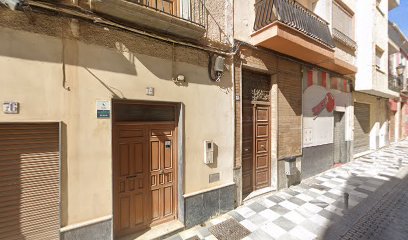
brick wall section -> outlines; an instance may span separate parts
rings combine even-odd
[[[280,159],[292,156],[298,156],[302,154],[302,80],[301,82],[302,76],[300,64],[284,60],[279,58],[278,65],[279,70],[278,77],[278,85],[279,89],[278,96],[278,159]]]
[[[302,154],[302,81],[301,65],[296,63],[279,58],[265,51],[258,51],[250,48],[242,47],[239,55],[236,56],[235,65],[235,94],[240,96],[241,76],[241,72],[243,68],[252,70],[257,72],[270,74],[272,83],[271,96],[272,101],[271,106],[272,116],[271,120],[272,134],[272,158],[276,158],[280,159],[291,156],[298,156]],[[235,159],[235,168],[241,167],[241,101],[235,101],[236,113],[235,122],[236,126],[235,135],[236,144]]]

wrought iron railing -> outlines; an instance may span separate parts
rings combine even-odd
[[[388,88],[393,91],[398,92],[402,91],[403,89],[403,85],[402,80],[398,77],[390,75],[389,74],[388,81]]]
[[[256,31],[276,21],[280,22],[299,31],[308,36],[332,48],[335,47],[329,28],[328,23],[324,20],[309,10],[293,0],[261,0],[255,4],[255,19],[254,30]]]
[[[341,42],[347,46],[355,50],[357,46],[356,42],[349,37],[345,34],[339,30],[335,28],[332,28],[333,35],[333,39],[334,38]]]
[[[186,20],[204,27],[206,26],[206,21],[208,13],[205,7],[205,0],[192,0],[188,1],[172,0],[128,0],[128,1],[153,9],[172,16],[178,18]],[[189,2],[189,4],[182,5],[182,2]]]

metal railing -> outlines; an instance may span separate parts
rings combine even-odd
[[[276,21],[280,22],[299,31],[308,36],[332,48],[336,47],[335,46],[334,42],[329,29],[328,23],[324,20],[309,10],[293,0],[261,0],[255,4],[255,19],[254,30],[256,31]]]
[[[188,5],[186,4],[182,6],[182,1],[178,0],[127,0],[127,1],[141,5],[158,11],[172,16],[178,18],[186,20],[204,27],[206,26],[206,20],[208,14],[205,5],[205,0],[190,0]]]
[[[347,46],[353,49],[354,50],[356,50],[357,45],[356,42],[349,37],[345,34],[339,30],[335,28],[332,28],[333,36],[333,37]]]
[[[389,75],[388,80],[388,88],[393,91],[398,92],[402,91],[403,90],[403,86],[402,82],[400,78],[392,75]]]

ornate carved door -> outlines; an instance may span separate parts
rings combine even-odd
[[[271,138],[270,131],[270,78],[268,75],[260,74],[248,71],[243,71],[243,82],[242,125],[242,173],[243,195],[245,197],[251,192],[255,190],[270,186],[271,161],[270,160],[270,144]]]

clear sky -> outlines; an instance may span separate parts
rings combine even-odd
[[[401,0],[399,6],[391,11],[389,14],[389,20],[397,24],[399,27],[404,33],[407,38],[408,36],[408,0]]]

